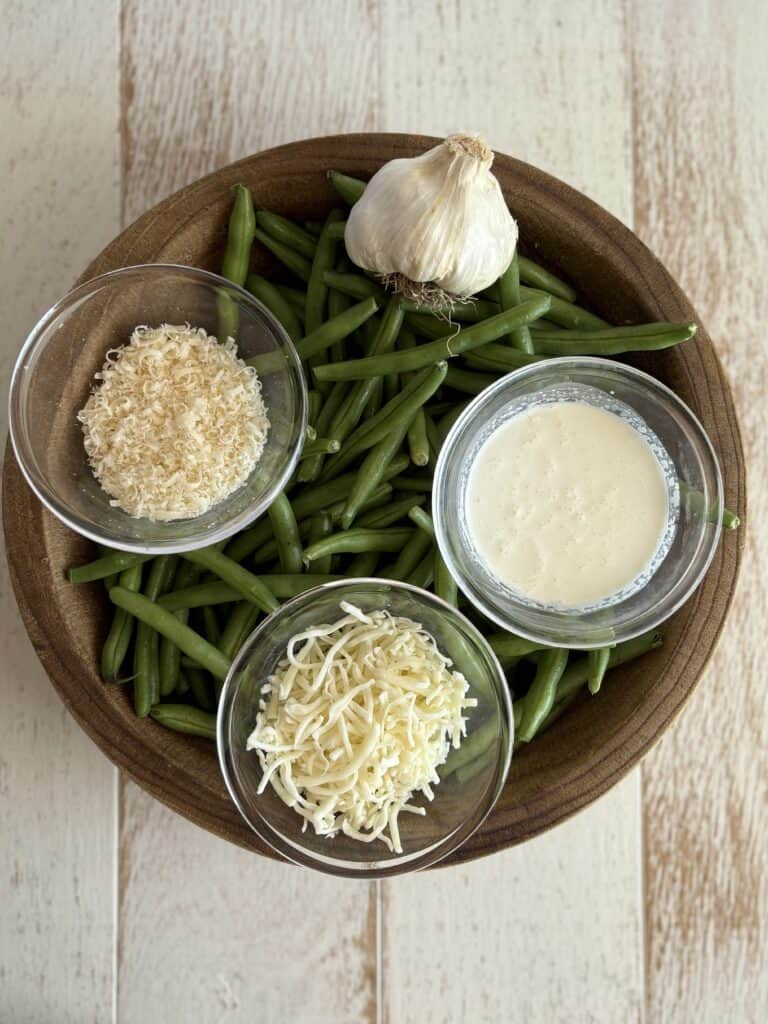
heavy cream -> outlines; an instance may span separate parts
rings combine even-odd
[[[492,574],[509,587],[541,603],[578,607],[598,603],[630,586],[650,565],[665,533],[669,515],[667,484],[660,462],[645,439],[632,425],[610,411],[579,401],[563,401],[535,406],[504,422],[481,447],[470,470],[467,495],[467,522],[475,547]]]

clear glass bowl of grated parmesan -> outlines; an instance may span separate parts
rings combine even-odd
[[[222,692],[218,716],[218,756],[229,792],[244,818],[264,842],[291,861],[329,873],[354,877],[383,877],[432,866],[465,843],[490,812],[502,790],[510,764],[513,738],[512,708],[504,674],[490,646],[469,620],[433,594],[400,582],[370,578],[334,582],[309,590],[282,606],[257,627],[236,658]]]
[[[296,467],[306,429],[306,388],[297,352],[284,330],[256,298],[217,275],[189,267],[155,264],[118,269],[77,286],[42,317],[30,334],[18,358],[10,387],[10,431],[15,454],[27,481],[43,503],[68,526],[102,545],[147,554],[174,553],[223,541],[266,510]],[[96,391],[102,395],[112,438],[126,438],[113,476],[126,493],[150,490],[146,482],[160,474],[168,495],[174,499],[173,480],[183,480],[185,516],[164,521],[118,505],[97,480],[84,441],[82,412]],[[154,335],[164,325],[171,325],[180,357],[152,371],[148,350],[142,365],[154,379],[152,405],[132,406],[124,387],[116,400],[105,398],[103,377],[94,377],[121,346],[126,353],[140,335]],[[241,381],[254,370],[230,371],[228,364],[257,358],[258,410],[247,432],[241,428],[243,404],[255,390]],[[202,337],[203,352],[195,361],[184,357],[182,342]],[[222,314],[234,335],[235,346],[216,346]],[[142,389],[147,381],[132,370]],[[205,496],[219,494],[213,503]]]

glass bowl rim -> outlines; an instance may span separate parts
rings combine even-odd
[[[490,814],[501,795],[509,773],[514,747],[514,717],[512,701],[503,669],[489,642],[476,626],[458,609],[435,594],[407,582],[368,576],[332,581],[320,584],[293,597],[267,616],[256,626],[235,655],[221,691],[216,718],[216,744],[219,767],[229,796],[248,827],[273,851],[281,858],[302,867],[309,867],[330,875],[362,879],[389,877],[423,869],[436,864],[460,847],[477,831]],[[255,640],[269,629],[275,618],[291,612],[297,603],[315,598],[333,591],[371,586],[385,586],[424,599],[458,619],[468,631],[474,644],[482,649],[492,669],[494,692],[497,696],[499,717],[506,722],[508,740],[504,749],[502,728],[496,741],[503,753],[486,804],[470,832],[455,841],[455,835],[461,828],[432,844],[424,852],[406,860],[407,854],[391,857],[376,868],[361,862],[360,868],[350,868],[348,861],[319,858],[304,846],[295,847],[284,839],[265,817],[251,814],[250,807],[241,798],[228,766],[229,745],[224,736],[232,714],[234,682]]]
[[[683,413],[696,433],[702,452],[715,478],[715,499],[719,506],[723,505],[723,485],[720,464],[710,438],[697,415],[672,389],[652,375],[631,365],[610,358],[574,355],[550,358],[520,367],[501,377],[471,400],[446,435],[435,466],[432,495],[446,495],[447,469],[460,434],[468,424],[472,424],[477,414],[496,394],[537,373],[549,374],[559,368],[609,370],[623,374],[652,396],[654,401],[672,406]],[[718,545],[722,529],[719,519],[712,527],[709,544],[698,570],[685,589],[666,607],[661,600],[656,603],[657,612],[641,623],[639,618],[623,626],[618,642],[630,640],[656,628],[673,615],[690,597],[700,584],[711,563]],[[546,638],[518,622],[503,618],[495,606],[474,592],[468,598],[481,613],[502,628],[528,640],[548,646],[560,646],[551,638]],[[464,576],[458,569],[446,528],[441,500],[433,501],[433,517],[437,545],[449,571],[461,589]],[[605,644],[570,638],[567,645],[574,650],[590,650]],[[581,616],[577,610],[569,615],[570,620],[579,620]],[[475,434],[480,424],[471,426]]]
[[[80,535],[96,543],[131,553],[157,555],[182,553],[220,542],[246,526],[266,510],[295,470],[306,431],[308,408],[308,387],[296,347],[281,324],[263,303],[244,288],[211,271],[176,263],[140,263],[117,268],[92,277],[75,285],[44,312],[30,330],[15,360],[9,384],[8,401],[8,430],[14,456],[25,480],[38,499],[60,522]],[[299,413],[300,425],[295,446],[281,473],[264,492],[261,498],[236,517],[227,519],[198,539],[186,538],[182,541],[143,542],[114,537],[83,526],[57,505],[55,494],[44,479],[32,472],[25,455],[26,446],[20,424],[19,389],[24,376],[25,358],[40,347],[45,331],[53,320],[79,298],[85,298],[96,292],[101,285],[136,272],[180,273],[211,287],[224,287],[241,301],[258,309],[290,359],[290,371],[298,381]]]

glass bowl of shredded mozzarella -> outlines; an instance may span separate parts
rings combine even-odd
[[[486,640],[460,612],[428,592],[404,583],[370,578],[329,583],[299,595],[263,621],[237,655],[221,695],[218,717],[218,756],[229,792],[246,821],[267,844],[289,860],[330,873],[358,877],[380,877],[420,869],[438,862],[464,843],[490,812],[504,785],[512,753],[513,723],[510,698],[503,671]]]
[[[25,477],[41,501],[69,527],[105,546],[147,554],[174,553],[221,542],[263,512],[288,480],[297,463],[306,430],[306,388],[297,351],[281,326],[256,298],[217,275],[189,267],[155,264],[115,270],[78,286],[45,314],[30,334],[18,358],[11,383],[10,430],[15,453]]]

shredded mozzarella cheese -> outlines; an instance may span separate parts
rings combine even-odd
[[[163,521],[199,516],[244,484],[261,456],[269,428],[258,375],[237,356],[235,342],[230,338],[222,344],[200,327],[163,325],[157,328],[139,326],[133,332],[129,344],[108,352],[102,371],[94,376],[100,382],[77,417],[83,428],[85,448],[95,477],[111,498],[110,504],[134,516]]]
[[[467,697],[468,683],[462,674],[451,669],[452,662],[438,650],[435,639],[418,622],[380,610],[365,614],[351,604],[341,603],[345,615],[333,624],[323,624],[293,636],[276,671],[263,689],[255,726],[247,741],[247,749],[256,751],[263,771],[258,793],[271,784],[278,796],[314,827],[316,834],[331,837],[341,832],[362,842],[383,841],[391,851],[402,853],[397,816],[402,812],[425,814],[425,809],[410,802],[416,793],[433,800],[433,788],[440,780],[436,769],[445,762],[451,747],[458,748],[467,729],[463,712],[478,702]]]

